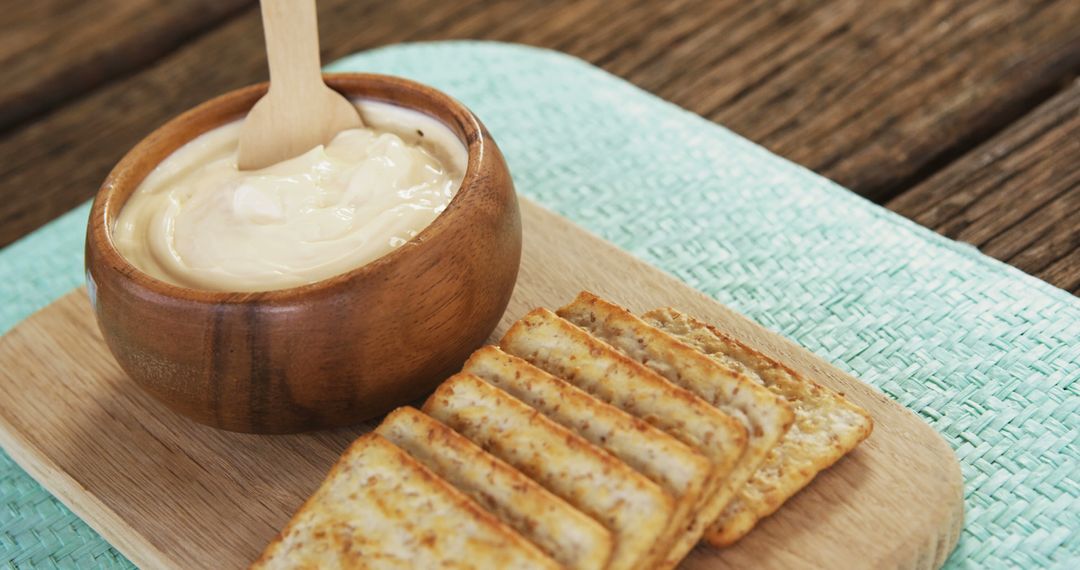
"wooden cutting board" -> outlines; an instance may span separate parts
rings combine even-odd
[[[120,370],[102,342],[84,290],[75,290],[20,324],[0,340],[0,445],[25,469],[136,564],[145,568],[240,568],[252,561],[318,484],[347,443],[372,426],[297,435],[267,436],[229,433],[198,425],[173,413],[139,390]],[[734,546],[723,550],[698,547],[684,563],[683,568],[931,568],[940,566],[957,542],[963,516],[962,477],[952,450],[936,433],[907,409],[799,347],[533,203],[522,200],[525,240],[521,271],[513,299],[493,338],[498,338],[511,322],[535,306],[559,307],[586,288],[638,311],[670,305],[707,320],[825,385],[841,391],[872,414],[876,424],[872,436]]]

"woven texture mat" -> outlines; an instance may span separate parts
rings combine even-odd
[[[582,62],[557,53],[501,44],[453,42],[396,46],[352,56],[330,66],[331,70],[365,70],[401,75],[433,85],[462,100],[482,118],[506,154],[519,191],[804,346],[879,389],[919,414],[950,441],[964,469],[967,524],[949,567],[1080,567],[1080,300],[960,244],[941,238],[738,136]],[[125,567],[130,563],[0,453],[0,560],[16,567]],[[84,205],[0,253],[0,333],[82,282],[82,236],[88,208]]]

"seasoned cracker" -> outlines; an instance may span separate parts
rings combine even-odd
[[[689,390],[708,402],[742,422],[749,432],[747,448],[728,478],[729,489],[737,495],[794,422],[794,410],[784,399],[751,379],[742,371],[711,358],[672,336],[650,325],[623,308],[587,292],[582,292],[574,301],[556,313],[577,325],[673,382]]]
[[[733,368],[787,400],[794,408],[796,421],[709,531],[710,542],[718,545],[731,544],[749,532],[759,520],[773,513],[788,499],[804,487],[821,471],[827,468],[855,447],[872,432],[873,422],[866,411],[850,402],[840,394],[809,380],[793,370],[706,324],[670,308],[653,310],[642,317],[646,322],[670,334],[726,366]]]
[[[614,547],[609,566],[612,570],[647,568],[660,546],[657,542],[666,528],[674,510],[674,501],[658,485],[612,456],[503,391],[470,374],[459,373],[440,385],[424,405],[423,411],[454,429],[601,523],[613,533]]]
[[[464,569],[523,568],[542,570],[555,570],[562,567],[538,548],[492,516],[468,497],[438,477],[402,450],[378,435],[371,433],[360,437],[343,454],[320,487],[298,511],[252,567],[259,570],[293,569],[297,568],[397,570],[449,567]]]
[[[520,357],[598,398],[665,431],[708,458],[714,467],[700,505],[687,526],[687,530],[673,546],[662,567],[671,567],[684,557],[700,539],[708,524],[715,520],[733,495],[733,491],[725,484],[730,472],[744,452],[748,438],[746,429],[739,422],[685,389],[677,386],[546,309],[541,308],[532,311],[512,326],[501,341],[502,350]]]
[[[493,456],[447,426],[411,407],[402,407],[389,414],[375,431],[408,453],[440,477],[468,495],[568,569],[599,570],[605,568],[612,551],[612,535],[599,523],[579,511],[503,461]]]
[[[712,470],[711,464],[707,458],[665,432],[516,357],[505,353],[493,346],[485,346],[473,353],[463,369],[498,387],[599,447],[604,449],[659,485],[676,500],[676,508],[668,528],[658,543],[667,546],[653,562],[653,568],[662,565],[675,541],[683,534],[699,504]]]

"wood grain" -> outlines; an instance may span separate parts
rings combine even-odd
[[[1074,293],[1080,294],[1080,135],[1080,80],[1036,110],[913,189],[888,203],[889,208],[949,237],[976,245],[984,252]]]
[[[234,15],[254,0],[185,0],[181,2],[162,2],[153,0],[37,0],[30,2],[4,2],[0,10],[0,132],[43,113],[112,79],[137,70],[184,43],[197,34]]]
[[[854,0],[754,2],[691,0],[632,0],[615,7],[601,0],[563,1],[465,0],[453,3],[419,0],[384,3],[319,0],[324,62],[354,51],[394,42],[454,38],[480,38],[520,42],[563,50],[597,64],[665,98],[727,126],[785,156],[830,176],[861,194],[882,200],[902,192],[1004,127],[1053,93],[1063,79],[1080,68],[1080,3],[1070,0],[1017,2],[1010,0],[896,0],[870,3]],[[90,197],[108,170],[131,145],[168,118],[222,91],[265,78],[257,10],[252,10],[194,40],[146,70],[114,82],[32,124],[12,132],[0,142],[0,154],[8,158],[0,167],[0,247]]]
[[[71,293],[15,328],[0,343],[0,443],[15,460],[138,565],[157,568],[239,568],[254,558],[320,481],[344,446],[370,426],[289,436],[257,436],[217,431],[172,414],[126,378],[109,355],[96,328],[84,291]],[[800,348],[527,200],[521,204],[526,238],[520,276],[513,300],[492,338],[500,336],[512,321],[537,305],[557,307],[586,287],[639,311],[667,304],[699,316],[813,379],[842,392],[874,416],[873,435],[734,547],[722,550],[698,547],[682,566],[686,568],[834,568],[853,567],[934,568],[940,565],[956,543],[962,519],[962,481],[957,461],[948,445],[927,425],[887,397]]]

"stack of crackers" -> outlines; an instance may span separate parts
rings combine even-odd
[[[388,415],[379,427],[350,446],[324,482],[255,563],[256,568],[334,567],[423,568],[549,568],[630,570],[675,567],[701,539],[715,546],[731,545],[871,433],[872,420],[863,409],[710,326],[667,307],[639,316],[585,291],[557,312],[537,308],[513,325],[497,346],[483,346],[418,409],[405,406]]]

